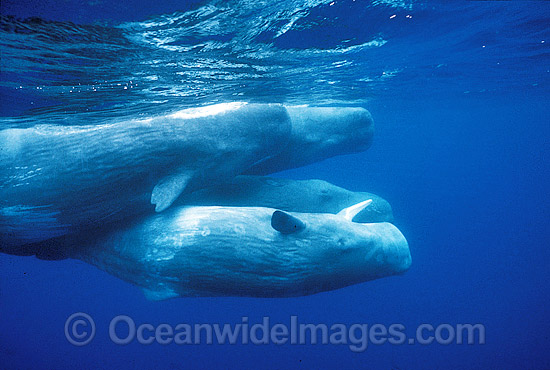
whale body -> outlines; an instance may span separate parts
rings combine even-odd
[[[240,175],[226,183],[202,189],[182,196],[175,202],[174,206],[192,205],[197,206],[241,206],[274,208],[280,210],[307,213],[329,213],[336,214],[342,209],[370,198],[371,203],[353,217],[353,221],[361,223],[388,222],[393,222],[393,214],[390,204],[382,198],[374,194],[365,192],[353,192],[321,180],[293,180],[269,177]],[[63,259],[68,258],[67,251],[70,247],[71,236],[67,238],[63,236],[34,244],[28,244],[14,249],[10,254],[27,255],[35,255],[39,258],[48,260]],[[98,226],[109,229],[127,221],[123,221],[116,223],[109,223]],[[148,216],[142,216],[128,221],[132,222]],[[0,247],[0,251],[9,252],[9,250]],[[95,230],[86,230],[92,234]]]
[[[40,125],[25,129],[11,128],[0,131],[0,252],[24,255],[33,254],[32,249],[42,248],[41,243],[60,237],[84,232],[91,228],[135,219],[152,212],[165,210],[180,196],[208,186],[225,183],[238,174],[272,172],[304,165],[336,155],[366,149],[372,139],[372,118],[364,108],[286,108],[280,105],[229,103],[200,108],[187,109],[170,115],[146,119],[91,126],[54,126]]]
[[[349,220],[363,207],[368,206],[369,200],[335,214],[285,212],[267,207],[217,207],[191,206],[173,207],[164,213],[152,215],[143,221],[101,235],[94,241],[72,251],[71,257],[82,260],[126,281],[141,287],[149,299],[158,300],[176,297],[205,296],[287,297],[308,295],[331,290],[379,278],[403,273],[410,267],[411,259],[407,241],[395,226],[387,222],[362,224]]]
[[[253,206],[273,208],[288,211],[307,213],[337,213],[344,208],[368,199],[372,200],[371,204],[356,215],[352,221],[361,223],[386,222],[393,222],[393,214],[390,204],[382,198],[374,194],[366,192],[354,192],[337,186],[323,180],[314,179],[306,180],[293,180],[269,177],[240,175],[226,183],[206,188],[184,195],[176,201],[178,205],[228,206]]]
[[[355,153],[365,151],[371,146],[374,132],[374,126],[372,116],[366,109],[359,107],[321,107],[297,106],[287,108],[292,124],[290,137],[287,145],[277,154],[251,167],[245,174],[256,175],[265,175],[314,163],[339,155]]]
[[[183,192],[190,192],[208,185],[227,181],[259,161],[275,154],[286,144],[290,131],[290,122],[286,109],[280,105],[240,104],[221,104],[214,106],[184,110],[170,115],[147,119],[92,126],[52,126],[40,125],[25,129],[11,128],[0,131],[0,236],[2,249],[17,253],[17,246],[38,242],[109,222],[116,222],[148,212],[165,210]]]

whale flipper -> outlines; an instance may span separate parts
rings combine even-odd
[[[151,204],[156,205],[155,210],[157,212],[161,212],[171,206],[173,202],[177,199],[184,190],[192,177],[195,171],[185,170],[166,177],[159,181],[152,191],[151,198]]]
[[[303,230],[305,226],[304,222],[293,216],[285,212],[281,211],[275,211],[272,216],[271,221],[271,226],[276,230],[283,234],[289,234]]]

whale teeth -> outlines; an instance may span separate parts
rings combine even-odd
[[[364,201],[343,209],[337,215],[341,216],[350,221],[352,221],[354,217],[364,209],[370,204],[371,204],[373,200],[369,199]]]

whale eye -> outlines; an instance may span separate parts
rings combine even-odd
[[[301,230],[305,229],[305,223],[293,216],[285,212],[281,211],[275,211],[272,216],[271,221],[271,226],[276,230],[283,234],[289,234],[301,231]]]

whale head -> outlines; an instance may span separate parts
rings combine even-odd
[[[308,294],[331,290],[387,276],[397,275],[407,271],[411,264],[411,257],[407,241],[399,230],[390,223],[357,223],[351,221],[355,216],[371,203],[370,199],[342,210],[338,215],[322,214],[292,214],[275,210],[272,216],[272,227],[280,233],[279,238],[283,241],[279,257],[284,261],[283,254],[294,253],[292,271],[301,278],[295,282],[303,294]]]
[[[387,222],[362,224],[352,221],[353,217],[371,203],[370,199],[342,210],[339,214],[285,212],[271,208],[257,207],[184,206],[174,208],[101,238],[93,245],[78,251],[73,257],[89,262],[110,273],[143,288],[149,299],[163,299],[181,296],[225,296],[280,297],[303,296],[336,289],[379,278],[403,273],[410,267],[411,259],[407,241],[396,227]]]
[[[263,175],[291,168],[299,167],[323,160],[334,156],[361,152],[367,150],[371,145],[374,132],[374,126],[372,116],[366,109],[359,107],[287,107],[292,127],[289,141],[286,147],[278,154],[250,168],[246,173],[256,175]]]

